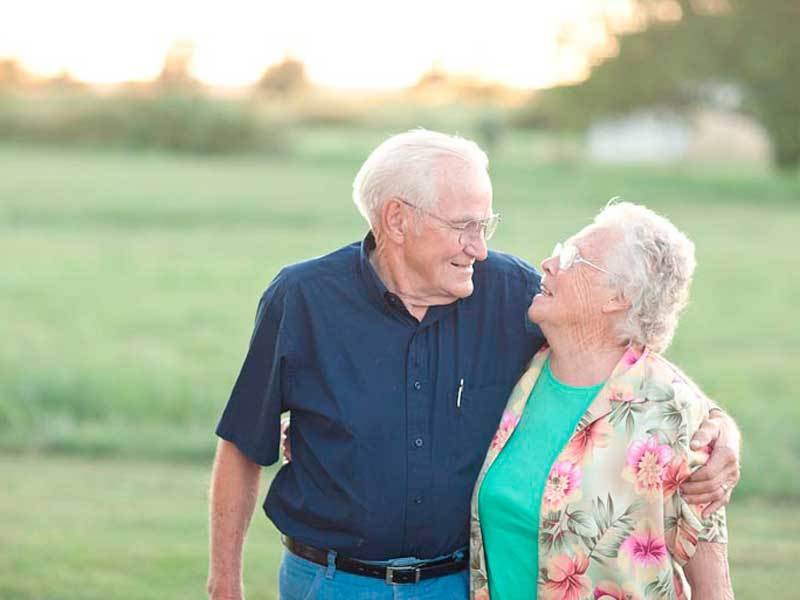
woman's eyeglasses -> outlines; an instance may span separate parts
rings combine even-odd
[[[599,271],[613,276],[614,274],[604,268],[597,265],[581,256],[577,247],[570,243],[559,243],[555,245],[551,255],[553,257],[558,257],[559,263],[559,269],[563,271],[567,270],[577,263],[582,263]]]

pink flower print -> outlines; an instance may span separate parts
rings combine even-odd
[[[638,361],[641,356],[641,353],[632,347],[628,347],[623,355],[622,360],[623,364],[627,367],[634,365]]]
[[[662,492],[665,499],[670,498],[677,490],[684,480],[688,478],[690,474],[688,464],[684,456],[675,456],[665,468],[663,472],[662,483]]]
[[[561,554],[550,559],[547,564],[547,580],[540,588],[542,600],[579,600],[590,594],[592,590],[591,581],[585,574],[589,565],[589,558],[579,550],[575,556],[570,556],[566,554]]]
[[[668,550],[663,536],[647,521],[643,521],[621,545],[618,552],[618,561],[625,570],[633,569],[640,572],[639,577],[649,577],[658,571],[668,559]]]
[[[582,469],[570,460],[562,460],[555,463],[548,477],[542,500],[544,509],[548,512],[558,511],[570,502],[580,498],[580,488],[582,480]]]
[[[617,386],[610,389],[610,400],[616,402],[635,402],[640,401],[634,393],[632,386],[619,384]]]
[[[590,461],[594,448],[601,448],[607,446],[612,429],[607,420],[603,418],[594,421],[574,435],[562,453],[560,458],[563,460],[568,460],[576,464],[583,464]]]
[[[652,501],[660,494],[665,467],[672,460],[673,452],[669,445],[660,444],[657,436],[652,436],[645,441],[637,440],[630,444],[627,455],[626,466],[623,473],[626,480],[634,482],[637,493],[646,494]]]
[[[519,422],[520,418],[519,416],[509,411],[504,411],[500,424],[491,443],[490,449],[499,451],[506,443]]]
[[[640,600],[639,596],[631,590],[629,586],[620,586],[619,584],[605,580],[599,582],[595,588],[593,594],[593,600]]]

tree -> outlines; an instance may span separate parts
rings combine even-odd
[[[190,70],[195,51],[195,46],[192,42],[184,41],[179,41],[172,46],[167,53],[160,73],[155,82],[157,87],[172,91],[182,91],[191,90],[197,87],[198,83],[192,74]]]
[[[0,90],[17,89],[23,87],[27,79],[27,75],[25,71],[15,59],[7,58],[9,59],[0,59]]]
[[[286,57],[280,62],[269,67],[264,73],[256,85],[256,90],[260,93],[270,96],[289,96],[304,92],[311,86],[307,76],[305,66],[302,62],[290,57]]]
[[[796,169],[800,163],[800,1],[790,0],[636,0],[645,26],[640,30],[617,35],[618,53],[593,68],[588,79],[580,84],[558,88],[544,97],[537,111],[562,125],[580,128],[597,116],[620,114],[644,107],[691,108],[708,101],[709,91],[727,86],[738,91],[742,99],[740,109],[754,116],[766,130],[773,144],[775,165],[783,169]]]

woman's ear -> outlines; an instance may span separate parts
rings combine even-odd
[[[602,310],[603,314],[609,314],[626,311],[631,307],[631,302],[624,296],[622,292],[620,292],[610,299],[603,305]]]

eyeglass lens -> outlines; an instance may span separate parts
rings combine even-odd
[[[559,260],[559,270],[568,270],[574,263],[577,253],[577,249],[571,245],[565,245],[559,242],[553,249],[552,256],[556,257],[557,256]]]
[[[487,242],[492,237],[496,230],[499,220],[496,216],[484,221],[471,221],[465,225],[459,237],[459,242],[463,245],[482,239]]]

